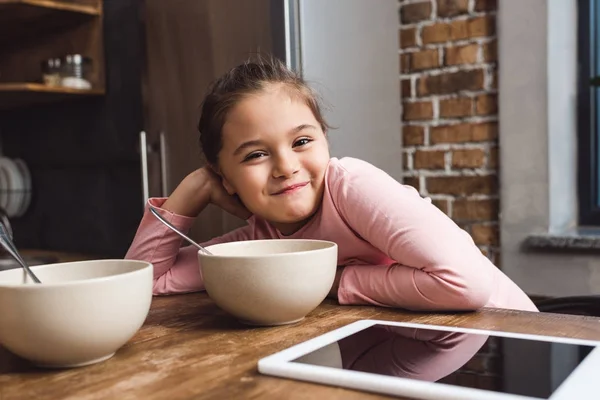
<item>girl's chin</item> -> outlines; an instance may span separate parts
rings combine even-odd
[[[300,227],[305,224],[313,217],[314,213],[307,213],[293,216],[283,216],[279,218],[275,218],[270,220],[271,223],[276,226],[287,227],[295,227],[293,226]]]

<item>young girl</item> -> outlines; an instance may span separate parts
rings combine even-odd
[[[421,198],[414,188],[400,184],[383,171],[368,163],[354,158],[331,159],[326,135],[328,127],[314,94],[301,78],[277,61],[243,64],[231,70],[214,83],[204,101],[199,125],[200,139],[208,165],[189,174],[168,198],[152,198],[147,202],[183,232],[189,230],[196,216],[210,203],[246,220],[248,225],[207,242],[203,245],[245,240],[291,238],[320,239],[338,243],[338,271],[330,295],[337,298],[340,304],[371,304],[417,310],[474,310],[485,306],[536,311],[535,307],[526,294],[483,255],[467,233],[428,201]],[[204,290],[202,270],[198,264],[197,250],[191,246],[181,248],[181,238],[155,218],[147,209],[126,258],[145,260],[154,264],[154,294],[171,294]]]

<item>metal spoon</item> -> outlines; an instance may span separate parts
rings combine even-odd
[[[13,243],[10,235],[6,226],[4,222],[0,218],[0,243],[9,254],[20,264],[35,283],[42,283],[33,272],[27,265],[17,250]]]
[[[198,248],[203,253],[208,255],[212,255],[212,253],[203,247],[187,236],[179,230],[169,222],[161,216],[155,208],[151,207],[150,206],[150,210],[152,214],[164,224],[172,230],[190,243]]]

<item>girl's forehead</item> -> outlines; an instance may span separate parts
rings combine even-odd
[[[267,127],[279,130],[289,127],[293,127],[297,124],[310,123],[315,123],[316,119],[305,101],[298,96],[292,96],[285,90],[279,90],[277,91],[270,90],[253,94],[246,96],[235,105],[230,111],[227,116],[223,127],[224,133],[230,129],[250,129],[255,128],[263,130]]]

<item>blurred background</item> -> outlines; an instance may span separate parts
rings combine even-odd
[[[11,224],[17,246],[31,257],[31,262],[123,256],[136,232],[147,196],[167,196],[187,173],[203,165],[196,127],[201,100],[209,83],[232,67],[259,53],[275,55],[300,72],[323,97],[328,121],[337,128],[330,133],[332,155],[360,157],[389,172],[396,180],[415,187],[467,231],[485,255],[533,297],[588,295],[600,292],[599,231],[600,215],[596,76],[598,72],[598,0],[526,0],[246,0],[1,0],[0,9],[0,205]],[[244,223],[211,207],[197,219],[191,235],[201,242]]]

